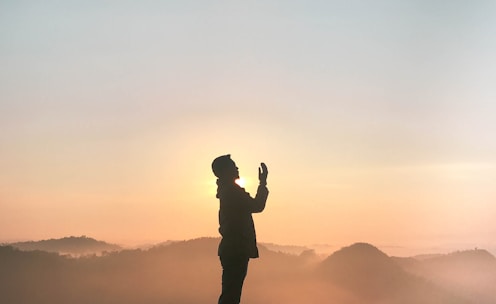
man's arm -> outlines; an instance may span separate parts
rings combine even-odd
[[[269,192],[266,186],[267,184],[268,169],[265,163],[261,163],[261,165],[258,170],[259,174],[259,184],[255,198],[253,199],[251,211],[253,213],[258,213],[263,211],[265,207]]]
[[[267,185],[259,185],[257,191],[257,193],[251,205],[252,205],[251,212],[254,213],[258,213],[263,211],[265,207],[269,192],[266,186]]]
[[[256,197],[252,198],[249,193],[242,188],[237,185],[233,186],[232,190],[224,199],[225,204],[225,208],[231,208],[245,210],[246,212],[257,213],[262,212],[265,207],[269,192],[266,186],[267,171],[267,167],[262,162],[261,170],[259,167],[259,177],[260,183],[257,189]]]

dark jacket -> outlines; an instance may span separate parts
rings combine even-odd
[[[266,186],[262,185],[258,187],[256,196],[253,198],[242,188],[231,181],[226,183],[218,180],[218,188],[217,197],[220,201],[219,218],[219,231],[222,236],[222,239],[219,245],[218,252],[218,256],[239,256],[251,258],[255,258],[259,257],[256,242],[256,236],[252,213],[262,212],[265,207],[268,194],[268,190]]]

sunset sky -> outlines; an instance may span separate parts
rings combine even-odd
[[[270,194],[266,210],[255,217],[259,241],[305,245],[319,243],[346,245],[363,240],[379,247],[397,246],[415,251],[484,248],[496,251],[496,1],[300,1],[266,0],[242,1],[16,1],[0,0],[0,242],[85,235],[111,242],[133,244],[218,235],[216,188],[210,165],[215,156],[231,153],[246,181],[246,189],[254,195],[257,187],[257,168],[261,160],[268,165]]]

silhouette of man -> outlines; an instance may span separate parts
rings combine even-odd
[[[221,304],[239,304],[244,280],[246,276],[249,259],[259,257],[256,241],[256,236],[252,213],[258,213],[264,210],[269,191],[266,186],[266,182],[268,173],[266,165],[262,163],[258,170],[259,172],[259,184],[255,198],[252,198],[245,190],[235,183],[235,180],[239,178],[239,172],[235,163],[230,157],[230,155],[223,155],[215,159],[212,164],[212,168],[213,172],[218,179],[217,197],[220,201],[219,218],[219,231],[222,237],[219,245],[218,252],[223,270],[222,275],[222,291],[218,303]]]

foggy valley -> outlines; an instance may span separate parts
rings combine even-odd
[[[202,238],[185,241],[168,242],[146,249],[122,249],[114,245],[84,237],[71,238],[38,242],[18,243],[0,245],[0,303],[76,303],[145,303],[168,303],[172,304],[215,303],[220,291],[221,267],[216,254],[219,238]],[[290,304],[311,303],[379,303],[383,304],[410,303],[472,303],[483,304],[496,303],[496,258],[485,250],[479,249],[455,252],[445,255],[435,255],[404,258],[390,257],[372,245],[364,243],[358,243],[343,248],[324,258],[318,255],[312,250],[305,250],[298,254],[275,251],[279,247],[270,243],[272,250],[260,245],[260,259],[254,259],[250,263],[242,298],[242,303],[286,303]],[[78,241],[80,253],[67,254],[67,243],[76,249]],[[50,244],[61,251],[50,253]],[[83,254],[91,251],[90,247],[99,254]],[[36,245],[43,246],[43,250],[36,250]]]

